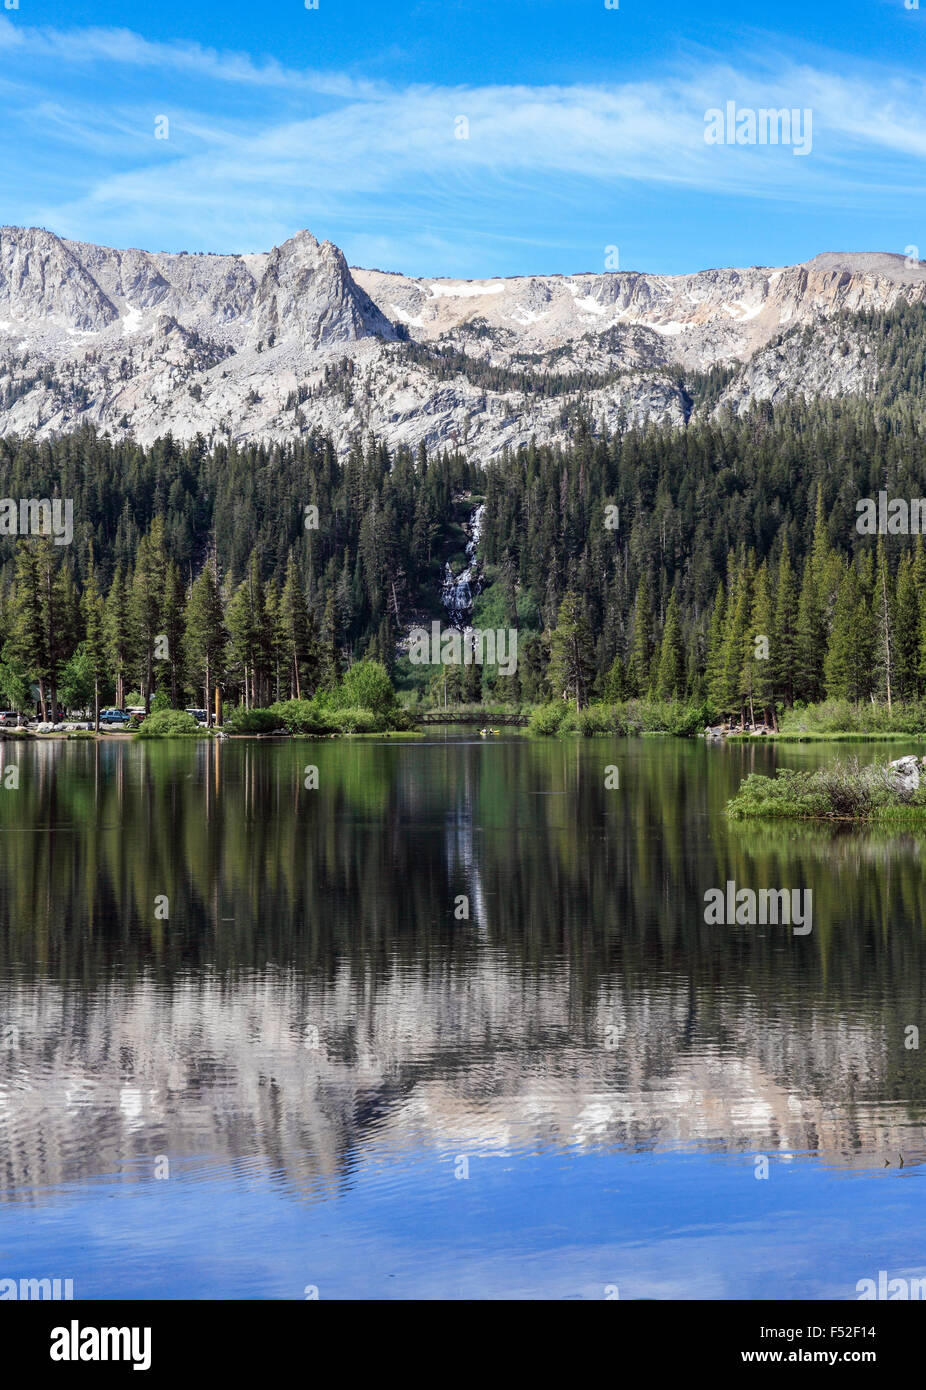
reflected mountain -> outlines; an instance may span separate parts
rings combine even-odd
[[[452,735],[423,741],[0,744],[0,776],[15,760],[20,786],[0,795],[0,1175],[6,1200],[36,1202],[53,1187],[106,1175],[145,1180],[159,1154],[178,1164],[254,1165],[305,1197],[337,1190],[362,1165],[424,1150],[442,1154],[691,1149],[740,1154],[817,1155],[837,1166],[917,1165],[926,1155],[926,1085],[911,1029],[919,1027],[926,964],[923,838],[917,833],[728,825],[722,808],[746,771],[770,769],[787,755],[768,748],[715,749],[670,740],[485,741]],[[731,880],[739,886],[812,889],[813,932],[800,938],[784,927],[706,926],[703,892]],[[621,790],[606,790],[604,768],[619,765]],[[307,765],[319,767],[318,790],[304,788]]]

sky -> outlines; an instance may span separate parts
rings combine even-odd
[[[817,0],[757,6],[726,0],[620,0],[618,9],[601,0],[319,0],[263,0],[259,3],[163,0],[154,6],[99,0],[0,0],[1,222],[41,226],[72,239],[157,251],[265,251],[303,228],[342,247],[350,264],[427,276],[480,277],[621,269],[673,274],[726,265],[784,265],[806,260],[822,251],[886,251],[926,258],[926,0]],[[791,144],[708,142],[708,111],[727,112],[730,102],[747,136],[750,112],[786,108],[808,113]]]

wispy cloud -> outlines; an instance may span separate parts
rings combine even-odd
[[[28,205],[32,219],[81,238],[198,246],[220,237],[223,248],[257,249],[305,224],[324,235],[331,223],[351,230],[357,245],[377,246],[379,259],[400,263],[409,252],[511,233],[496,214],[549,207],[565,196],[577,206],[642,189],[670,188],[776,203],[856,205],[876,188],[900,195],[921,183],[926,133],[921,121],[926,82],[919,74],[822,63],[798,65],[771,54],[742,53],[735,64],[701,52],[656,78],[616,84],[441,86],[391,86],[188,44],[153,42],[124,29],[57,30],[14,26],[0,17],[0,48],[36,141],[87,148],[82,172],[41,197],[25,175],[19,206]],[[704,142],[704,112],[732,100],[741,106],[812,108],[813,158],[795,160],[789,148],[712,146]],[[98,68],[148,73],[148,86],[131,101],[102,106],[92,96],[92,73]],[[224,84],[235,97],[248,90],[259,98],[245,116],[202,91],[202,82]],[[171,117],[170,140],[154,141],[155,112]],[[50,98],[67,72],[73,99]]]
[[[197,43],[152,41],[130,30],[121,28],[88,28],[65,31],[43,26],[20,26],[0,15],[0,52],[26,55],[35,60],[45,59],[74,66],[100,63],[190,76],[229,84],[298,91],[311,91],[332,96],[374,99],[379,88],[374,83],[340,74],[288,68],[271,58],[256,61],[250,55],[207,48]]]

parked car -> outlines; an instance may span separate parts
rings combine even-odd
[[[11,727],[16,727],[25,722],[17,711],[0,711],[0,726]]]
[[[130,714],[117,708],[107,708],[100,711],[100,723],[108,725],[125,725],[129,723],[131,718]]]
[[[137,706],[133,707],[127,707],[126,713],[138,724],[142,723],[146,716],[146,711],[144,706]]]
[[[207,723],[208,715],[206,709],[202,708],[188,707],[185,712],[192,715],[198,723],[204,725]]]

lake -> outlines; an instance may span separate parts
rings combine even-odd
[[[817,764],[841,755],[886,761],[910,750],[904,745],[715,746],[661,738],[540,740],[433,729],[421,740],[5,743],[0,752],[0,1278],[73,1278],[75,1297],[234,1298],[856,1298],[858,1280],[925,1275],[926,1086],[917,1030],[926,1025],[926,833],[727,823],[723,805],[747,772]],[[810,890],[813,926],[705,924],[705,892],[733,881],[738,887]]]

